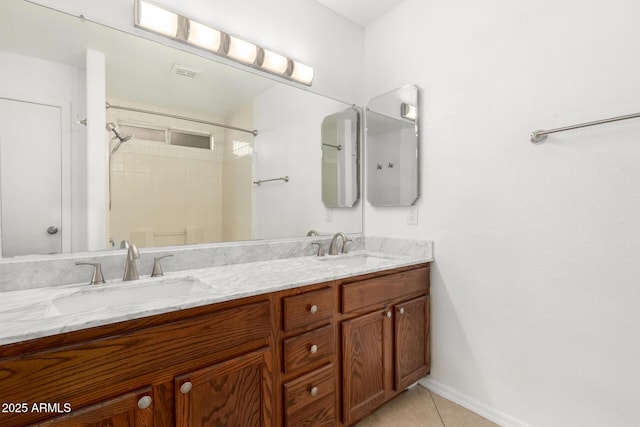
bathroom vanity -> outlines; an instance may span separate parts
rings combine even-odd
[[[352,254],[319,260],[314,256],[192,271],[188,274],[210,284],[216,276],[213,301],[143,316],[121,314],[130,320],[103,321],[101,325],[52,334],[6,344],[0,347],[0,426],[73,426],[77,425],[160,426],[220,425],[233,426],[345,426],[354,424],[429,372],[429,262],[409,262],[405,259],[385,259]],[[245,270],[244,280],[256,283],[253,290],[224,294],[225,280],[227,288],[234,287],[229,269]],[[265,268],[277,275],[298,276],[298,280],[273,289],[260,285]],[[82,318],[81,313],[69,317]]]

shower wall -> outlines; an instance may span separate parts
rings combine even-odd
[[[224,129],[203,124],[141,113],[112,109],[107,109],[107,120],[119,126],[124,125],[145,126],[213,134],[213,150],[168,145],[162,142],[145,140],[135,137],[121,145],[111,158],[111,203],[109,235],[116,246],[124,239],[134,242],[140,247],[191,244],[222,241],[222,180],[224,152]],[[198,117],[189,112],[163,110],[153,106],[138,104],[124,100],[108,99],[110,103],[173,114],[223,122],[222,118]]]

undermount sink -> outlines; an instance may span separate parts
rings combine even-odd
[[[196,278],[195,277],[169,278],[141,283],[137,283],[133,281],[115,285],[95,285],[89,289],[78,292],[74,294],[54,299],[47,313],[48,317],[88,312],[94,310],[144,304],[154,301],[163,299],[182,298],[205,293],[210,290],[210,286]]]
[[[389,261],[389,258],[377,256],[366,254],[358,254],[354,255],[347,255],[327,256],[323,258],[319,258],[319,261],[325,262],[330,264],[348,267],[357,267],[369,265],[373,266],[378,265],[382,262]]]

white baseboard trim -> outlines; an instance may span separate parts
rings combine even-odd
[[[419,380],[420,385],[449,400],[472,411],[493,422],[503,427],[531,427],[530,425],[507,415],[495,409],[473,399],[453,389],[435,381],[428,377]]]

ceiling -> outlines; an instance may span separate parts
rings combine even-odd
[[[387,13],[394,8],[406,0],[315,0],[323,5],[331,9],[351,21],[363,27],[365,27]]]

